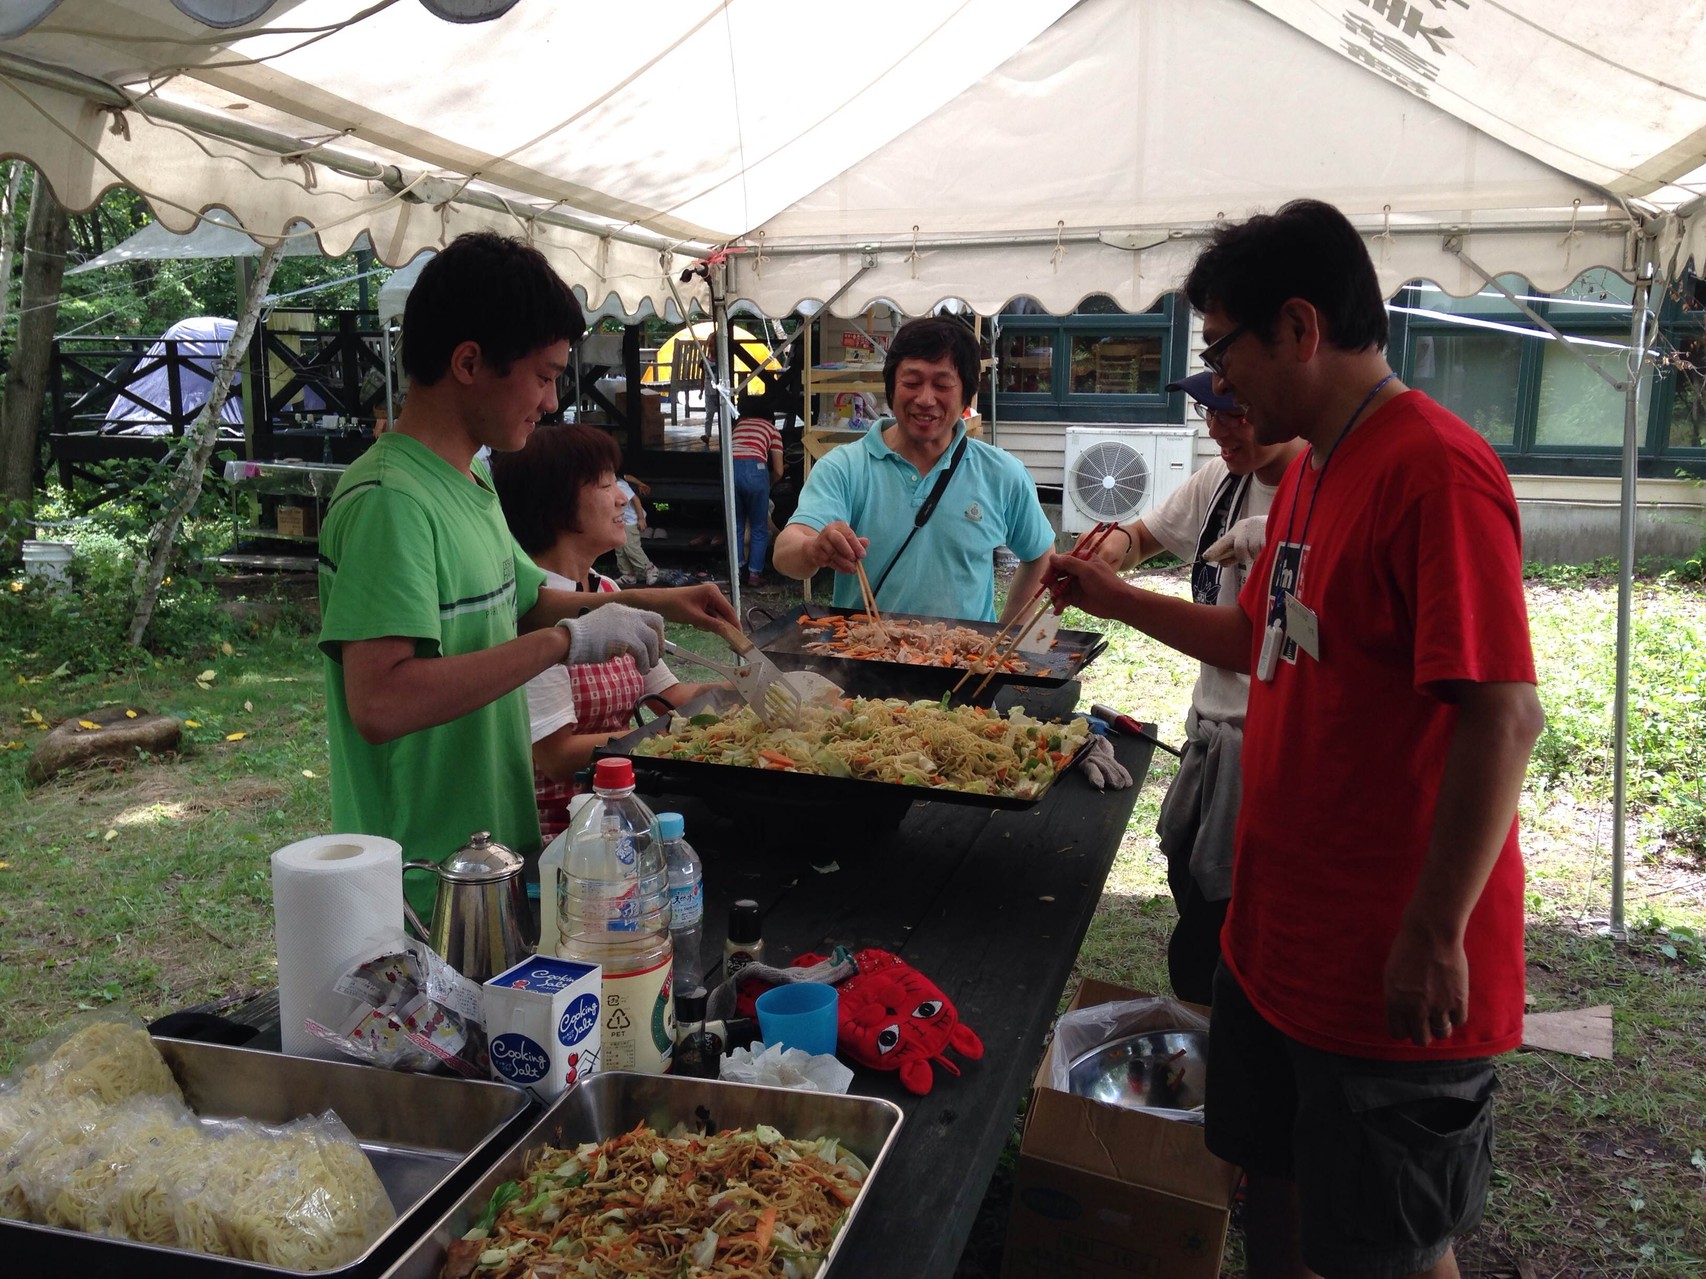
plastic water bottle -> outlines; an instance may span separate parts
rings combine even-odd
[[[684,820],[679,813],[665,812],[657,815],[669,885],[672,943],[674,950],[674,980],[677,991],[687,991],[701,984],[704,893],[702,860],[684,839]]]
[[[602,965],[601,1004],[604,1055],[598,1069],[661,1073],[668,1069],[674,1038],[669,888],[657,818],[634,794],[633,768],[627,759],[601,759],[594,771],[594,800],[582,809],[567,833],[563,869],[558,881],[559,938],[557,956]]]

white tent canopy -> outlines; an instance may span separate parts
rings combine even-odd
[[[221,209],[211,209],[188,233],[180,234],[156,222],[145,226],[113,247],[67,271],[67,275],[75,275],[130,261],[224,259],[259,256],[263,247],[239,227],[234,217]],[[313,240],[293,240],[285,250],[285,256],[319,256],[319,249]],[[363,233],[351,248],[358,250],[371,248]]]
[[[380,325],[401,320],[408,296],[426,263],[431,260],[433,253],[428,250],[391,274],[379,288],[376,306]],[[587,324],[606,318],[618,319],[626,323],[635,323],[658,314],[650,298],[643,298],[633,311],[625,309],[617,295],[609,295],[602,307],[587,306],[583,291],[581,299]],[[663,317],[670,323],[681,323],[681,314],[672,300],[668,300],[662,310]]]
[[[19,6],[12,30],[40,9],[43,20],[0,45],[1,152],[29,157],[68,205],[83,209],[116,183],[141,190],[174,231],[217,203],[260,240],[310,233],[335,254],[368,229],[380,260],[398,265],[474,226],[528,233],[590,300],[660,306],[683,260],[731,244],[730,293],[776,315],[811,297],[846,312],[884,295],[912,312],[954,295],[985,311],[1024,293],[1061,312],[1094,291],[1136,308],[1174,285],[1212,223],[1306,192],[1335,201],[1369,230],[1387,282],[1423,275],[1461,295],[1481,283],[1447,248],[1447,233],[1480,265],[1554,285],[1594,265],[1629,271],[1632,216],[1694,211],[1706,149],[1706,97],[1687,88],[1706,55],[1706,26],[1693,0],[1634,7],[1481,0],[1323,8],[1304,0],[869,0],[855,15],[828,5],[773,6],[754,0],[657,0],[641,8],[520,3],[489,23],[450,25],[419,5],[397,4],[353,16],[342,0],[235,5],[264,15],[232,30],[206,27],[167,0],[67,0]],[[1664,224],[1668,250],[1697,234],[1698,218]]]

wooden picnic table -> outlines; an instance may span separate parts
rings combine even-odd
[[[1075,769],[1031,810],[1005,811],[943,803],[915,804],[888,835],[831,832],[852,814],[755,812],[741,819],[691,800],[654,805],[684,813],[687,839],[706,863],[705,955],[721,955],[729,904],[742,897],[757,900],[764,915],[765,962],[783,967],[800,953],[877,947],[897,953],[940,987],[984,1044],[984,1056],[973,1062],[948,1051],[963,1072],[957,1077],[938,1069],[932,1091],[923,1097],[906,1092],[895,1074],[858,1068],[850,1091],[894,1100],[906,1114],[897,1142],[835,1261],[837,1275],[952,1276],[964,1249],[987,1184],[1010,1132],[1147,771],[1153,747],[1146,741],[1115,736],[1116,754],[1138,783],[1123,791],[1100,793]]]
[[[879,947],[900,955],[942,989],[984,1044],[984,1056],[972,1062],[949,1050],[963,1072],[957,1077],[938,1069],[933,1090],[923,1097],[906,1092],[895,1074],[858,1068],[850,1092],[894,1100],[907,1115],[894,1148],[835,1261],[837,1275],[951,1276],[957,1267],[987,1185],[1013,1124],[1150,763],[1153,746],[1142,739],[1114,736],[1116,754],[1138,783],[1123,791],[1100,793],[1075,769],[1030,810],[1006,811],[947,803],[912,804],[896,826],[860,822],[860,814],[770,808],[741,812],[697,799],[642,793],[655,810],[683,813],[687,838],[705,862],[707,967],[721,952],[729,907],[736,899],[754,898],[763,910],[764,962],[783,967],[801,953]],[[277,1046],[276,1001],[263,1037],[254,1046]]]

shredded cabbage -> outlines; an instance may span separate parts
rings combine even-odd
[[[634,750],[637,755],[885,782],[1023,799],[1038,798],[1088,736],[1088,723],[1081,718],[1062,723],[1044,723],[1015,706],[1006,716],[978,707],[945,708],[933,701],[906,702],[895,699],[850,699],[828,706],[806,705],[793,726],[767,728],[750,707],[742,707],[707,724],[703,714],[689,718],[672,714],[667,731],[642,740]]]

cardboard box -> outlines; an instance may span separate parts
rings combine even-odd
[[[597,1072],[601,1054],[601,966],[536,955],[486,982],[481,993],[493,1079],[531,1090],[548,1102],[584,1077]]]
[[[660,447],[665,441],[665,426],[662,410],[662,399],[657,393],[642,389],[640,403],[640,427],[642,447]],[[611,398],[626,414],[629,410],[628,393],[624,391]]]
[[[641,390],[639,423],[643,447],[657,447],[663,444],[665,437],[661,393],[645,385]],[[625,418],[628,413],[629,393],[626,377],[608,376],[597,379],[596,388]],[[596,408],[580,412],[575,420],[585,424],[607,424],[608,414]]]
[[[1202,1127],[1081,1098],[1049,1087],[1052,1047],[1038,1070],[1022,1137],[1002,1267],[1002,1279],[1217,1279],[1232,1201],[1240,1171],[1206,1151]],[[1083,981],[1070,1009],[1146,996],[1112,984],[1089,979]]]
[[[288,536],[316,536],[318,532],[318,514],[313,508],[294,505],[280,505],[276,512],[277,527],[280,534]]]
[[[664,443],[664,397],[651,391],[640,391],[640,443],[649,449],[655,449]],[[628,410],[628,400],[625,396],[617,402]]]

